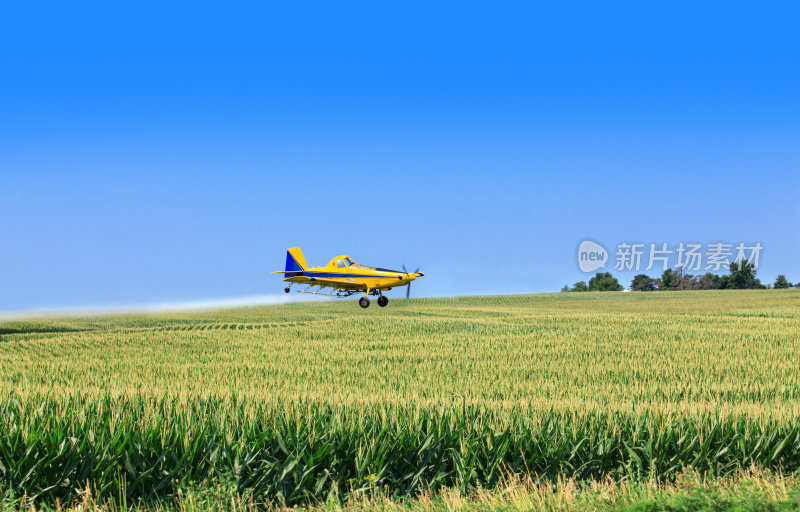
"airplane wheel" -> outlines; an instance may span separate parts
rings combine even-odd
[[[290,293],[290,287],[286,287],[284,291],[286,292],[284,293]]]
[[[362,308],[366,308],[370,305],[370,301],[368,298],[364,297],[363,297],[359,300],[359,304]]]
[[[388,298],[384,296],[380,296],[377,302],[380,307],[385,307],[388,303]]]

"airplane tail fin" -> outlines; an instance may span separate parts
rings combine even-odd
[[[296,272],[306,271],[308,267],[300,248],[291,248],[287,250],[285,269],[285,277],[291,277],[297,275]]]

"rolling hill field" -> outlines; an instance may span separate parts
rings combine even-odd
[[[66,318],[0,322],[0,489],[7,504],[23,496],[41,504],[76,501],[89,492],[97,499],[128,503],[169,503],[186,496],[222,495],[264,504],[315,504],[378,495],[397,500],[427,492],[485,493],[521,479],[539,485],[606,481],[611,485],[677,481],[685,477],[688,468],[704,478],[733,478],[752,470],[789,476],[800,474],[800,292],[792,290],[633,293],[582,293],[392,300],[387,308],[360,309],[354,301],[298,303],[217,311]]]

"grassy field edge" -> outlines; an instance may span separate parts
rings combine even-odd
[[[292,506],[273,501],[259,502],[250,495],[239,494],[231,481],[214,479],[195,482],[181,488],[179,493],[171,501],[127,502],[124,492],[116,499],[97,499],[89,485],[72,502],[43,505],[27,498],[10,496],[0,502],[0,512],[62,511],[67,512],[114,512],[126,510],[138,512],[208,512],[224,510],[247,512],[265,511],[284,512],[468,512],[522,511],[541,512],[571,511],[582,512],[628,512],[795,511],[800,510],[800,479],[795,476],[754,468],[726,478],[715,478],[687,466],[670,483],[655,479],[616,482],[612,480],[583,482],[572,479],[563,479],[554,483],[539,483],[514,475],[502,486],[492,490],[477,489],[465,494],[455,489],[444,489],[437,492],[421,492],[410,498],[391,497],[376,481],[370,488],[348,494],[344,500],[333,495],[323,502],[316,501]]]

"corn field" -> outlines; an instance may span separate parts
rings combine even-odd
[[[800,474],[800,293],[794,290],[669,292],[665,293],[597,293],[393,300],[387,308],[361,309],[352,301],[302,303],[218,311],[62,318],[0,322],[0,491],[5,500],[23,496],[41,503],[71,500],[88,487],[99,497],[125,496],[128,502],[170,499],[183,484],[214,478],[233,480],[239,492],[263,502],[306,503],[379,491],[399,497],[446,487],[461,490],[490,489],[522,473],[544,483],[564,478],[634,480],[675,476],[689,465],[716,476],[728,476],[754,466]]]

